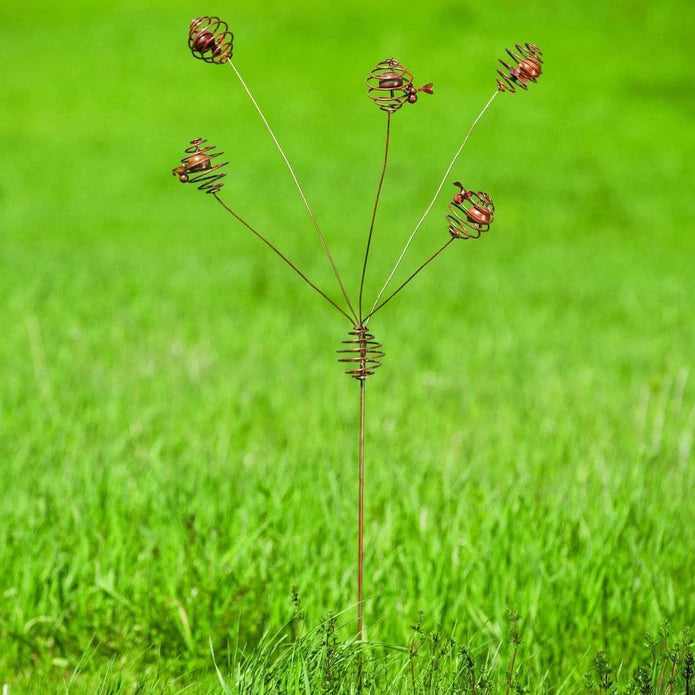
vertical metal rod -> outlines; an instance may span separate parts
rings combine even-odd
[[[363,554],[364,508],[364,440],[365,418],[365,379],[360,379],[360,406],[359,439],[359,482],[358,525],[358,589],[357,620],[357,639],[360,643],[363,638]]]
[[[363,640],[363,558],[364,502],[364,440],[365,418],[365,378],[360,380],[359,450],[359,457],[358,528],[358,592],[357,615],[357,644],[361,644]],[[363,666],[361,649],[359,650],[357,664],[357,692],[362,693],[362,672]]]

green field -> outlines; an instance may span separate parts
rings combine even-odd
[[[521,613],[520,674],[533,692],[579,692],[593,655],[604,648],[627,675],[645,657],[644,633],[668,619],[676,631],[695,623],[695,454],[695,239],[692,164],[695,154],[692,36],[695,14],[692,2],[448,2],[377,6],[364,0],[332,6],[312,0],[212,5],[154,0],[39,2],[24,10],[11,0],[0,8],[2,55],[0,222],[0,680],[13,693],[237,692],[243,672],[295,670],[298,684],[283,690],[255,684],[247,692],[355,692],[353,676],[337,684],[307,672],[334,650],[354,666],[358,388],[335,359],[350,326],[206,195],[170,176],[190,138],[202,136],[219,146],[231,163],[222,196],[279,246],[338,301],[339,291],[299,197],[276,150],[231,70],[192,60],[185,43],[190,17],[214,12],[228,19],[236,36],[235,59],[297,170],[351,294],[355,296],[383,150],[384,116],[365,98],[364,78],[375,63],[393,54],[436,92],[394,115],[389,169],[373,243],[365,296],[373,299],[468,127],[495,88],[496,62],[507,45],[532,40],[544,50],[544,75],[528,92],[499,95],[449,178],[493,195],[497,212],[492,230],[478,241],[457,242],[369,324],[388,356],[367,385],[365,615],[369,643],[364,692],[413,692],[410,662],[423,680],[437,650],[431,634],[450,635],[496,669],[500,691],[511,648],[507,609]],[[401,280],[447,238],[444,216],[453,188],[449,182],[399,270]],[[419,610],[422,614],[423,654],[407,655]],[[294,655],[281,657],[268,646],[300,636]],[[335,642],[322,620],[338,613]],[[424,683],[417,692],[463,692]],[[293,586],[301,597],[301,619],[294,617]]]

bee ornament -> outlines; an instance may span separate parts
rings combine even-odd
[[[221,156],[224,152],[215,152],[215,147],[211,145],[204,146],[206,140],[202,138],[197,138],[191,141],[191,145],[185,150],[187,156],[182,159],[180,164],[172,170],[172,174],[178,177],[180,182],[198,184],[198,188],[209,193],[217,193],[223,186],[220,180],[226,176],[226,172],[220,171],[229,162],[215,162],[214,160]]]
[[[419,92],[433,94],[433,84],[429,83],[417,88],[413,86],[413,74],[394,58],[389,58],[375,65],[366,80],[368,95],[381,110],[391,114],[398,110],[406,103],[413,103],[417,101]]]
[[[488,231],[494,219],[494,205],[490,196],[483,191],[475,192],[466,190],[459,181],[453,184],[459,188],[459,192],[455,194],[453,200],[449,205],[449,213],[446,218],[450,235],[455,239],[477,238],[484,232]]]

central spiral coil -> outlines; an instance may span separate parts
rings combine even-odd
[[[377,368],[381,366],[381,359],[386,355],[381,350],[381,345],[368,330],[366,326],[356,325],[350,333],[351,338],[342,342],[346,347],[337,351],[346,357],[340,357],[338,361],[351,367],[345,373],[358,380],[363,381],[374,373]]]

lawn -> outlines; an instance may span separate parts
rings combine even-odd
[[[284,662],[267,645],[306,634],[325,646],[332,634],[323,621],[336,614],[335,649],[354,650],[358,389],[335,359],[350,326],[211,199],[170,176],[189,140],[202,135],[220,148],[230,162],[223,195],[337,301],[341,296],[309,219],[276,150],[230,68],[193,61],[186,46],[188,22],[197,14],[218,13],[235,32],[235,60],[297,170],[351,295],[355,296],[383,150],[385,118],[365,97],[364,79],[375,63],[393,54],[436,91],[393,115],[390,163],[372,247],[365,294],[373,299],[470,124],[495,89],[496,61],[514,43],[533,40],[544,52],[544,75],[528,92],[500,95],[475,132],[449,179],[493,194],[497,215],[491,230],[477,241],[456,242],[369,324],[387,355],[367,386],[365,573],[366,637],[383,658],[364,687],[372,693],[398,692],[420,610],[423,642],[446,634],[504,670],[511,650],[507,610],[521,614],[518,665],[532,692],[579,691],[593,655],[603,649],[628,672],[646,656],[643,634],[669,619],[675,632],[695,622],[694,465],[695,399],[695,206],[689,165],[695,157],[692,33],[695,12],[690,2],[476,3],[443,0],[379,7],[364,0],[330,6],[314,1],[206,5],[158,0],[39,2],[22,14],[14,3],[0,8],[3,67],[0,132],[4,143],[0,189],[0,682],[19,692],[233,692],[242,669]],[[447,238],[444,214],[454,189],[449,182],[398,271],[401,281]]]

